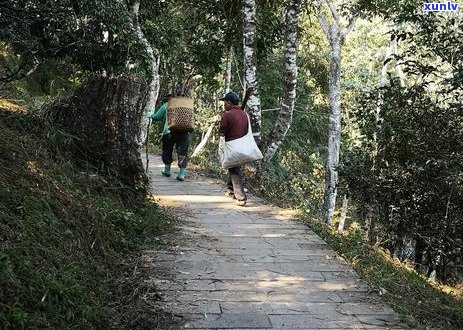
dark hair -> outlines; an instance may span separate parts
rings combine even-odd
[[[238,94],[232,91],[231,91],[226,94],[225,95],[221,100],[224,101],[228,101],[234,105],[238,105],[240,100]]]
[[[173,94],[170,93],[165,95],[161,98],[162,103],[168,102],[168,101],[172,96],[173,98]]]

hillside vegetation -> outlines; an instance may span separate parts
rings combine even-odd
[[[427,329],[458,330],[463,328],[463,291],[461,286],[446,286],[427,278],[413,269],[413,267],[404,264],[395,258],[391,258],[387,252],[379,247],[366,244],[364,234],[360,228],[353,226],[341,235],[330,228],[313,219],[306,219],[308,225],[341,255],[345,258],[361,277],[367,281],[372,290],[378,293],[386,303],[402,316],[412,329]]]
[[[138,297],[143,274],[133,271],[142,244],[154,241],[162,229],[168,228],[171,221],[149,198],[140,205],[130,199],[132,192],[106,172],[98,170],[85,160],[77,159],[65,149],[72,137],[55,128],[44,128],[33,116],[26,113],[23,108],[3,100],[0,117],[0,329],[127,329],[140,328],[143,323],[160,324],[168,317],[152,312],[148,315],[144,313],[147,308]]]

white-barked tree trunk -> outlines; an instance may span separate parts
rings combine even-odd
[[[330,44],[330,60],[329,83],[329,123],[328,146],[328,153],[325,165],[325,182],[324,205],[324,222],[331,225],[333,221],[333,216],[335,209],[338,184],[338,171],[341,140],[341,51],[347,35],[353,27],[354,22],[354,18],[350,17],[346,28],[341,32],[341,20],[335,3],[331,0],[325,0],[322,2],[326,4],[331,15],[330,23],[321,9],[321,5],[322,1],[317,1],[317,17],[322,28]]]
[[[149,121],[147,114],[150,110],[154,110],[159,93],[160,85],[159,70],[160,60],[160,56],[158,51],[153,48],[146,38],[143,32],[139,23],[139,16],[140,2],[136,1],[133,5],[132,10],[133,20],[133,24],[140,42],[144,45],[149,58],[150,58],[151,68],[151,76],[149,82],[149,97],[146,106],[145,110],[145,114],[142,119],[141,129],[140,136],[140,145],[146,144],[147,134],[147,129]]]
[[[297,62],[297,47],[298,25],[298,20],[301,9],[301,0],[289,0],[286,15],[286,30],[284,42],[284,90],[279,115],[264,151],[264,157],[261,164],[261,169],[266,170],[279,147],[283,142],[292,122],[296,93],[298,67]]]
[[[251,125],[254,136],[257,142],[260,142],[261,126],[261,106],[257,83],[257,61],[255,40],[256,38],[256,0],[243,0],[243,41],[244,63],[244,67],[245,75],[244,80],[245,84],[245,88],[253,86],[254,90],[248,100],[246,107],[250,117]]]

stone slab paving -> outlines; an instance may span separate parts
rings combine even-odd
[[[246,207],[235,206],[232,199],[224,196],[225,186],[216,180],[198,176],[187,176],[186,182],[177,182],[175,170],[170,178],[161,177],[160,172],[162,165],[160,157],[151,156],[149,163],[150,178],[153,191],[159,204],[174,207],[182,220],[177,229],[173,245],[167,245],[166,250],[146,251],[145,258],[147,265],[159,269],[151,280],[160,291],[162,298],[156,305],[184,319],[183,329],[399,329],[405,329],[398,316],[378,298],[347,264],[321,239],[303,224],[291,219],[289,212],[268,204],[251,194]]]

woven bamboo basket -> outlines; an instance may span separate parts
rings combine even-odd
[[[194,127],[193,98],[185,97],[174,97],[169,100],[168,104],[167,117],[168,125],[170,130],[176,132],[192,132],[194,129]]]

